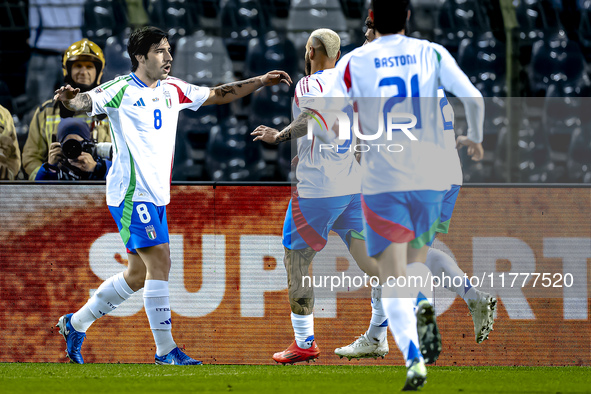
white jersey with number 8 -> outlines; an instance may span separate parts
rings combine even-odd
[[[159,82],[157,87],[153,89],[148,87],[132,73],[108,82],[89,92],[93,103],[91,115],[107,114],[110,123],[113,145],[113,164],[107,177],[107,206],[118,206],[125,200],[136,202],[150,202],[158,206],[168,205],[170,199],[170,186],[179,111],[187,108],[196,111],[209,97],[209,88],[195,86],[173,77],[169,77]]]

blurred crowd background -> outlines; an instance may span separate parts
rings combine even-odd
[[[292,76],[295,85],[266,88],[231,105],[203,107],[196,112],[183,110],[179,120],[173,181],[277,181],[294,180],[290,164],[293,154],[290,144],[272,146],[253,142],[249,132],[261,124],[281,129],[291,122],[291,102],[296,81],[303,76],[305,44],[310,32],[318,28],[331,28],[341,35],[342,55],[364,43],[364,23],[370,1],[363,0],[0,0],[0,103],[12,116],[20,158],[37,110],[56,87],[64,84],[63,54],[72,43],[87,38],[97,44],[104,53],[103,83],[131,71],[125,40],[130,30],[145,25],[155,25],[169,32],[174,57],[172,75],[198,85],[212,86],[258,75],[274,69],[283,69]],[[590,89],[588,62],[591,58],[591,0],[411,0],[411,15],[407,35],[436,41],[446,47],[485,98],[484,161],[476,163],[461,155],[465,182],[562,183],[591,183],[591,111],[586,104]],[[452,99],[456,115],[456,134],[466,134],[466,121],[460,101]],[[26,180],[31,176],[21,167],[7,179]],[[10,153],[0,139],[0,159]]]

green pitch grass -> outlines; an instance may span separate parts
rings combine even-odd
[[[315,365],[263,366],[241,365],[165,366],[142,364],[41,364],[1,363],[0,368],[0,393],[111,393],[155,393],[244,392],[261,394],[269,392],[306,394],[315,393],[399,392],[405,381],[405,368],[389,366],[325,366]],[[428,381],[422,392],[447,393],[546,392],[551,393],[588,392],[591,388],[591,367],[429,367]]]

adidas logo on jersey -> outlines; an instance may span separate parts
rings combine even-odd
[[[132,105],[134,106],[141,107],[145,107],[145,102],[144,104],[143,98],[141,98],[134,104]]]

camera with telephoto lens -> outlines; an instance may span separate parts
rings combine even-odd
[[[112,144],[104,142],[96,144],[91,141],[78,141],[74,139],[69,139],[63,143],[61,147],[63,153],[66,158],[76,160],[82,152],[89,153],[95,160],[99,157],[110,160],[112,159]]]

